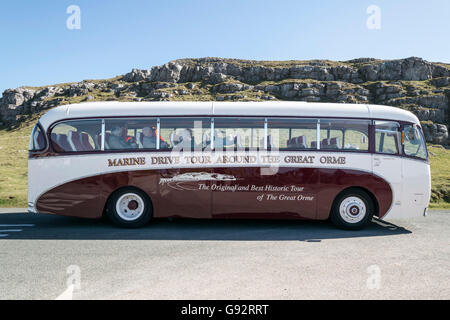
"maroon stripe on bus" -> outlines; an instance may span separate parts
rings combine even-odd
[[[328,218],[334,199],[342,190],[352,187],[364,188],[375,199],[378,209],[378,216],[383,217],[392,205],[392,191],[388,183],[378,176],[359,170],[312,168],[303,168],[281,167],[275,175],[262,175],[259,167],[229,167],[227,168],[191,168],[135,171],[102,174],[72,181],[54,188],[40,196],[36,205],[38,212],[89,218],[101,218],[109,196],[117,189],[128,186],[136,187],[147,193],[152,201],[154,217],[224,218],[272,218],[315,219],[324,220]],[[219,180],[180,181],[173,178],[182,174],[209,176]],[[234,185],[243,186],[240,190],[230,190]],[[223,176],[236,178],[234,180],[220,180]],[[279,187],[289,187],[283,191],[277,191]],[[253,189],[246,189],[249,185]],[[300,199],[294,197],[301,195]]]

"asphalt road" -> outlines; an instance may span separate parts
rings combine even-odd
[[[96,221],[57,216],[24,214],[22,210],[1,209],[0,214],[0,299],[53,299],[57,298],[92,299],[362,299],[450,299],[450,211],[431,211],[428,217],[390,223],[374,220],[367,229],[355,232],[338,230],[326,222],[284,221],[236,221],[156,220],[146,228],[129,230],[115,228],[106,221]]]

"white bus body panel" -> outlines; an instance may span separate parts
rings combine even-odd
[[[374,171],[384,171],[386,176],[385,179],[394,185],[396,181],[400,178],[400,186],[394,186],[394,200],[391,208],[383,219],[388,220],[404,219],[423,216],[428,208],[431,192],[430,168],[429,164],[424,161],[402,157],[395,161],[393,161],[391,166],[388,165],[381,170],[376,169],[374,164]],[[374,158],[381,157],[378,155],[374,155]]]
[[[379,176],[389,183],[391,187],[393,194],[393,199],[390,210],[389,210],[387,215],[396,217],[402,214],[402,198],[403,194],[402,189],[403,185],[402,168],[402,158],[398,156],[381,154],[373,154],[372,157],[373,173]]]
[[[407,217],[424,216],[426,208],[428,208],[431,194],[431,183],[430,164],[423,161],[407,158],[402,158],[403,163],[402,167],[403,173],[403,203],[403,217]]]

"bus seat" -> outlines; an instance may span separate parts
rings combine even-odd
[[[317,147],[317,142],[316,141],[312,141],[311,144],[311,149],[316,149]]]
[[[106,132],[105,135],[105,140],[104,145],[105,143],[105,149],[109,149],[110,147],[109,145],[110,133]]]
[[[57,134],[57,143],[60,148],[64,151],[67,152],[74,151],[71,146],[69,142],[68,141],[67,136],[64,134]]]
[[[224,138],[222,137],[220,137],[219,132],[216,130],[214,130],[215,137],[214,142],[214,149],[218,149],[219,150],[223,149],[224,145]],[[204,150],[211,150],[211,139],[210,134],[209,132],[205,132],[202,137],[203,145],[205,146]]]
[[[234,139],[235,147],[239,149],[243,149],[242,140],[240,135],[238,134],[237,134]]]
[[[225,139],[225,137],[219,135],[219,132],[215,130],[214,148],[214,149],[218,150],[222,150],[226,144]]]
[[[321,143],[320,147],[324,149],[328,149],[329,145],[329,142],[327,138],[326,138],[322,140]]]
[[[295,138],[295,143],[296,147],[302,149],[306,149],[307,147],[306,140],[306,136],[299,136]]]
[[[272,135],[268,135],[267,138],[267,146],[268,148],[272,148],[273,146],[273,139]]]
[[[55,151],[59,152],[63,152],[65,150],[61,150],[63,149],[59,146],[57,139],[57,134],[55,133],[51,133],[51,134],[50,138],[51,142],[52,145],[55,150]]]
[[[61,134],[51,133],[51,137],[50,137],[52,144],[53,147],[56,152],[58,152],[71,151],[70,145],[69,147],[67,142],[65,146],[61,145],[60,139]],[[64,143],[63,141],[62,143]]]
[[[138,146],[140,149],[144,148],[143,145],[143,138],[144,136],[142,132],[137,132],[136,135],[136,141],[138,145]]]
[[[98,148],[101,148],[102,135],[101,133],[97,135],[96,138],[98,146]],[[110,135],[109,133],[105,133],[105,146],[104,144],[105,149],[109,149],[108,138],[109,140],[109,135]]]
[[[295,146],[295,139],[293,138],[289,139],[286,141],[287,148],[294,148]]]
[[[69,131],[67,136],[68,140],[69,143],[74,151],[85,151],[82,144],[81,143],[80,135],[78,132],[74,131]]]
[[[181,137],[177,135],[174,131],[172,131],[169,136],[169,139],[172,145],[173,146],[174,146],[180,143],[182,139],[180,139]]]
[[[331,138],[329,142],[329,148],[334,149],[340,149],[340,141],[339,137],[333,137],[335,138]]]
[[[82,134],[81,132],[81,143],[85,151],[90,151],[94,150],[94,149],[89,141],[89,135],[87,133],[83,132]]]
[[[204,146],[204,150],[211,150],[211,139],[210,132],[205,131],[202,136],[202,145]]]
[[[293,148],[306,149],[307,147],[306,140],[306,136],[297,136],[299,137],[294,137],[288,140],[287,143],[287,147],[289,148]]]
[[[273,137],[270,135],[268,135],[267,138],[267,148],[269,149],[273,147]],[[263,137],[260,141],[260,148],[264,148],[264,139]]]

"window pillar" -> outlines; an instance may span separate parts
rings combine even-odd
[[[157,118],[157,122],[156,135],[156,149],[159,150],[160,148],[160,118]]]
[[[102,119],[101,128],[101,150],[104,151],[105,147],[105,119]]]
[[[320,130],[320,119],[318,119],[317,123],[316,136],[316,141],[317,139],[316,147],[318,151],[320,148],[321,139]]]

